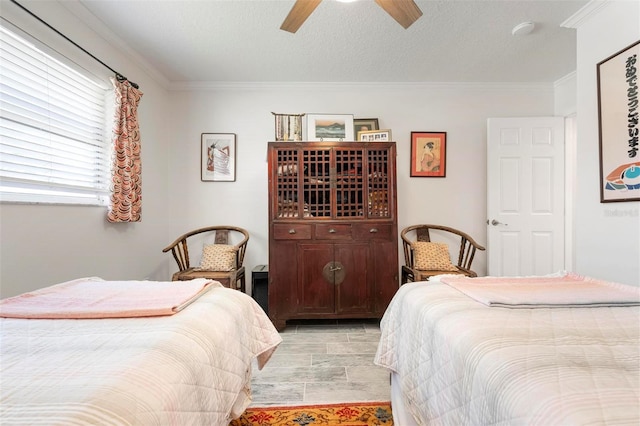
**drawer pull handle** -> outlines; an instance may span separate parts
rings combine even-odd
[[[327,232],[332,233],[336,233],[336,230],[332,228]]]
[[[378,231],[378,229],[376,228],[371,228],[369,232],[372,233],[377,233]]]
[[[295,229],[291,229],[287,232],[289,232],[289,234],[295,234],[296,232],[296,230]]]

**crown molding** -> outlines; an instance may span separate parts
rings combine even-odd
[[[577,77],[577,73],[578,72],[574,71],[557,80],[553,83],[553,87],[556,88],[559,86],[576,79]]]
[[[588,20],[602,9],[610,5],[613,0],[592,0],[584,6],[570,17],[561,23],[560,26],[566,28],[578,29],[584,22]]]
[[[309,90],[341,91],[350,90],[391,90],[395,91],[424,89],[433,90],[500,91],[535,91],[548,90],[553,91],[555,83],[504,83],[482,82],[227,82],[202,81],[198,82],[174,82],[170,83],[169,91],[204,91],[209,90],[213,91],[224,90]]]

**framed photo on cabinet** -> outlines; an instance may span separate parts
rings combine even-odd
[[[354,122],[353,115],[347,114],[307,114],[307,141],[354,141]]]
[[[357,138],[359,132],[364,131],[371,131],[379,129],[379,125],[378,118],[358,118],[354,120],[354,134]]]
[[[357,135],[357,140],[364,142],[386,142],[391,141],[391,129],[382,129],[384,130],[360,131],[359,131]]]
[[[599,129],[600,189],[601,203],[612,202],[640,201],[640,127],[639,120],[640,112],[638,86],[638,70],[640,66],[640,41],[637,41],[597,64],[598,107]]]
[[[226,182],[230,182],[235,181],[236,151],[236,134],[230,133],[201,133],[201,181]]]
[[[411,132],[411,154],[410,177],[446,177],[446,132]]]

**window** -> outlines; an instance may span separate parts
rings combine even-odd
[[[64,64],[33,43],[0,25],[0,126],[0,201],[13,202],[69,204],[106,205],[108,201],[110,172],[108,138],[106,134],[106,102],[109,91],[104,82],[98,82]]]

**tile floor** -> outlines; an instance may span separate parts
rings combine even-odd
[[[372,364],[380,336],[379,320],[346,320],[332,321],[322,320],[290,322],[281,334],[283,341],[263,370],[259,371],[254,365],[252,384],[253,399],[252,406],[282,405],[301,405],[321,403],[369,401],[390,401],[390,377],[388,371]]]

